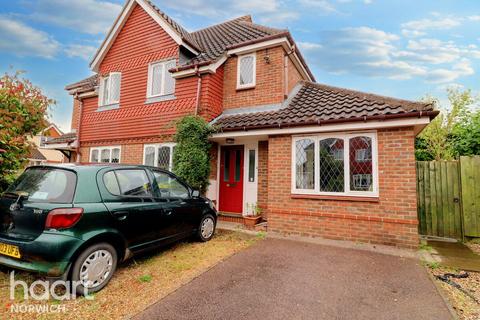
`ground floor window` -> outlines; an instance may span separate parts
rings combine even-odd
[[[114,146],[112,147],[101,147],[91,148],[90,151],[90,162],[95,163],[101,162],[104,163],[120,163],[121,146]]]
[[[292,192],[303,194],[378,196],[377,149],[376,133],[370,133],[318,135],[314,136],[294,137],[292,141]]]
[[[173,170],[173,155],[175,148],[175,143],[165,143],[163,144],[153,144],[144,146],[144,151],[143,164],[145,165],[159,167],[159,168],[171,171]]]

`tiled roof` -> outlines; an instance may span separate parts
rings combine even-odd
[[[31,151],[30,155],[29,155],[28,159],[43,160],[47,160],[43,154],[36,148],[33,148]]]
[[[247,15],[199,30],[191,33],[192,36],[201,47],[203,53],[190,61],[186,62],[186,66],[194,63],[214,61],[224,54],[228,48],[241,44],[281,34],[287,34],[288,30],[276,29],[254,24],[252,21],[251,16]]]
[[[87,78],[75,83],[66,86],[65,89],[69,91],[75,89],[77,93],[81,93],[91,91],[95,89],[95,88],[98,84],[98,75],[96,74]]]
[[[306,81],[301,81],[293,91],[282,107],[275,111],[259,112],[247,112],[239,114],[223,114],[213,122],[219,131],[226,131],[262,128],[284,127],[342,122],[405,117],[422,115],[434,117],[437,113],[432,104],[398,99],[329,86]]]
[[[151,1],[150,0],[146,0],[147,3],[164,18],[167,23],[180,34],[181,38],[197,50],[201,50],[201,48],[196,41],[194,37],[179,24],[162,11]]]
[[[74,132],[70,132],[72,133],[67,133],[62,135],[59,137],[51,139],[50,139],[44,143],[46,144],[56,144],[69,143],[75,141],[77,137],[77,134]]]

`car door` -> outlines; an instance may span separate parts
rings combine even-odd
[[[116,226],[127,240],[129,248],[133,251],[141,250],[156,245],[160,241],[159,236],[167,227],[164,214],[165,205],[166,201],[163,201],[154,197],[152,185],[146,170],[142,168],[129,168],[127,169],[116,169],[105,172],[101,180],[105,190],[102,192],[105,205],[112,215]]]
[[[160,198],[161,199],[167,200],[165,210],[171,222],[172,232],[179,236],[183,236],[193,231],[197,227],[201,217],[201,209],[199,206],[195,206],[192,201],[189,188],[175,176],[165,171],[159,170],[152,170],[154,178],[154,188],[156,188]]]

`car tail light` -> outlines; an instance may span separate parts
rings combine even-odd
[[[83,208],[60,208],[50,211],[48,214],[45,225],[45,228],[54,229],[64,229],[72,227],[81,217],[83,213]]]

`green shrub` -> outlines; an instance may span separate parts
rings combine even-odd
[[[0,192],[4,191],[13,181],[20,170],[24,167],[31,149],[32,145],[28,138],[37,134],[43,130],[48,124],[46,120],[48,108],[54,101],[46,97],[39,88],[35,87],[30,81],[20,78],[18,73],[13,75],[7,74],[0,76],[0,168]]]
[[[174,173],[183,179],[193,187],[203,193],[205,193],[209,184],[210,168],[210,151],[211,145],[208,139],[213,130],[211,126],[203,119],[197,116],[186,116],[177,123],[177,131],[175,137],[176,146],[173,159],[174,167]]]

